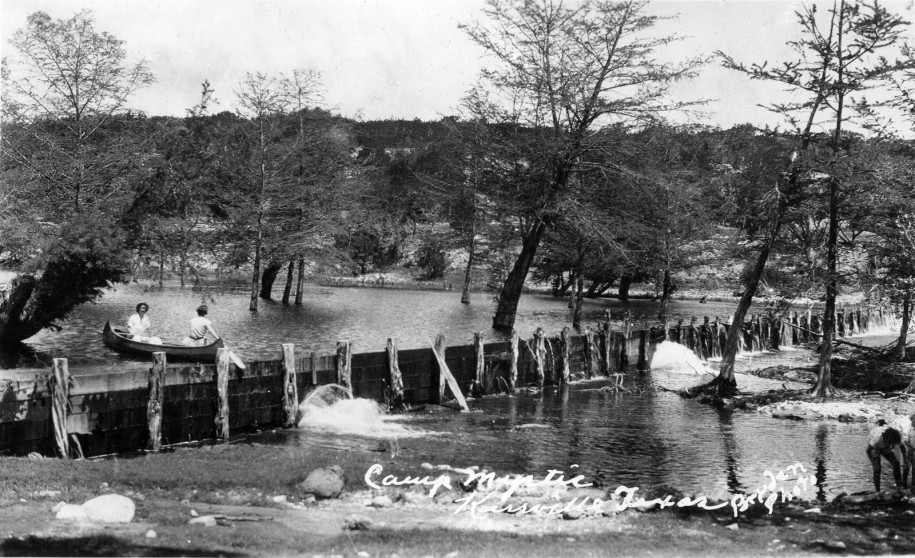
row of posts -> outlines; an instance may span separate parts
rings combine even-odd
[[[516,388],[521,344],[525,343],[532,356],[536,373],[542,387],[550,370],[558,370],[558,383],[567,383],[571,375],[571,329],[565,326],[560,334],[558,351],[540,327],[536,330],[531,340],[521,340],[517,331],[512,332],[510,344],[509,373],[506,388],[510,392]],[[820,340],[822,335],[822,317],[808,313],[791,312],[787,321],[778,320],[772,315],[751,317],[744,327],[743,346],[755,350]],[[584,338],[584,376],[589,378],[627,369],[629,361],[628,346],[632,322],[626,317],[618,353],[614,355],[609,319],[601,322],[596,331],[586,327]],[[707,316],[701,325],[694,316],[686,327],[680,319],[675,326],[665,328],[667,338],[687,346],[701,358],[719,357],[726,341],[727,327],[717,317],[713,323]],[[71,456],[70,437],[67,431],[70,379],[66,358],[54,358],[51,383],[52,421],[58,450],[63,457]],[[164,352],[153,353],[153,365],[148,376],[149,396],[147,411],[150,451],[161,450],[161,432],[166,356]],[[230,431],[229,416],[228,382],[231,359],[228,349],[220,348],[217,354],[216,369],[217,408],[215,421],[217,439],[228,440]],[[294,350],[294,344],[283,344],[283,424],[287,427],[295,426],[298,403]],[[856,310],[836,312],[837,335],[842,336],[866,332],[872,320],[881,326],[887,322],[882,307],[873,314]],[[404,403],[404,384],[398,361],[397,341],[389,337],[386,347],[391,408],[401,408]],[[470,390],[473,396],[487,395],[497,388],[487,377],[482,333],[474,333],[475,378]],[[352,342],[342,341],[337,343],[336,374],[338,384],[352,390]],[[647,369],[648,324],[639,333],[637,370]],[[446,347],[444,335],[439,334],[433,346],[444,361]],[[438,401],[444,399],[447,382],[444,374],[439,374]],[[315,355],[312,353],[313,383],[317,385]]]
[[[795,346],[806,343],[822,343],[823,316],[806,312],[791,311],[783,320],[774,314],[760,315],[752,315],[744,324],[739,350],[756,352],[764,350]],[[707,315],[701,324],[697,323],[697,317],[692,317],[688,325],[684,325],[684,319],[679,319],[676,325],[666,327],[666,337],[687,347],[702,359],[721,357],[725,345],[730,324],[721,322],[717,316],[713,322]],[[881,326],[887,325],[886,311],[881,307],[872,312],[858,308],[837,310],[835,315],[836,335],[842,337],[861,334],[868,331],[872,325]]]

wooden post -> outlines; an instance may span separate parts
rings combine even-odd
[[[565,325],[561,331],[561,351],[562,367],[561,372],[562,376],[561,380],[563,384],[567,384],[570,378],[571,340],[571,329]]]
[[[639,332],[639,340],[638,353],[637,370],[648,370],[647,353],[647,345],[648,337],[647,322]]]
[[[602,340],[601,351],[602,374],[608,375],[612,372],[611,345],[611,329],[609,321],[604,321],[601,326],[601,338]]]
[[[511,337],[511,356],[509,380],[509,390],[513,393],[516,385],[518,372],[519,350],[519,333],[513,329]]]
[[[295,365],[294,344],[287,343],[282,345],[284,376],[284,392],[283,397],[284,421],[283,427],[295,427],[298,403]]]
[[[310,354],[310,360],[312,376],[312,385],[317,387],[318,383],[317,372],[317,353],[313,351]]]
[[[154,363],[149,372],[148,379],[149,396],[147,410],[147,417],[149,436],[148,449],[154,452],[161,451],[161,436],[162,408],[164,401],[164,376],[166,365],[166,352],[154,352],[153,357]]]
[[[446,362],[446,353],[445,338],[444,334],[439,333],[436,338],[434,345],[435,350],[441,358],[442,362]],[[447,384],[447,376],[439,369],[438,384],[438,403],[444,401],[445,391]]]
[[[585,332],[586,346],[585,344],[586,368],[586,377],[591,378],[595,375],[594,371],[596,362],[595,356],[594,333],[592,328],[588,325]]]
[[[390,404],[390,408],[400,408],[404,406],[404,389],[402,375],[399,369],[399,365],[397,344],[395,338],[388,338],[386,348],[388,362],[389,382],[391,395]]]
[[[479,393],[473,395],[485,395],[487,390],[484,383],[485,367],[485,356],[484,351],[483,336],[481,332],[474,332],[475,364],[475,390]]]
[[[346,388],[352,391],[351,370],[351,342],[347,341],[341,341],[337,343],[336,355],[337,383]]]
[[[217,352],[216,377],[217,397],[217,414],[215,418],[216,432],[216,438],[224,440],[228,440],[229,436],[229,417],[228,394],[228,381],[230,364],[231,360],[229,354],[229,350],[225,348],[219,348]]]
[[[545,384],[545,337],[544,330],[538,327],[534,334],[534,346],[535,360],[537,368],[538,377],[541,387]]]
[[[53,358],[53,377],[50,383],[52,402],[51,416],[57,448],[63,459],[69,459],[70,455],[69,438],[67,423],[67,419],[69,412],[69,375],[67,358]]]

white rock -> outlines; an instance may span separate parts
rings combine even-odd
[[[69,520],[86,521],[89,519],[85,510],[82,506],[71,504],[64,504],[56,511],[56,518],[59,519]]]
[[[208,515],[197,517],[188,521],[189,524],[194,525],[202,525],[208,527],[212,527],[217,525],[217,521],[215,517]]]
[[[149,539],[153,539],[157,538],[157,532],[151,529],[145,533],[145,538]]]
[[[199,515],[199,514],[195,509],[191,509],[190,513],[191,517],[198,517]]]
[[[288,498],[284,495],[280,495],[272,497],[272,501],[279,504],[282,503],[286,503]]]
[[[431,464],[427,462],[423,462],[420,466],[422,469],[431,471],[434,470],[434,466]]]
[[[91,499],[83,504],[83,506],[89,519],[96,522],[111,523],[127,523],[131,522],[135,514],[135,503],[129,498],[116,494],[108,494]]]
[[[727,529],[734,530],[739,530],[739,525],[736,523],[734,523],[727,526],[726,527]]]
[[[821,513],[821,509],[819,507],[816,507],[812,508],[805,510],[805,513],[817,514]]]

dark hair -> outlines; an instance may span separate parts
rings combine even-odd
[[[206,315],[208,312],[208,307],[205,305],[201,305],[196,310],[198,315],[201,316]]]
[[[136,311],[138,314],[141,308],[141,307],[145,307],[147,311],[149,310],[149,306],[147,303],[143,302],[140,303],[136,305]]]
[[[887,448],[891,448],[897,445],[901,444],[902,438],[900,432],[894,428],[888,427],[882,434],[882,439]]]

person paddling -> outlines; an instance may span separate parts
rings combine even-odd
[[[196,311],[198,315],[190,320],[190,331],[189,336],[184,339],[184,345],[207,345],[206,338],[208,333],[212,336],[215,340],[220,338],[212,327],[212,323],[206,316],[209,308],[205,305],[200,305]]]

